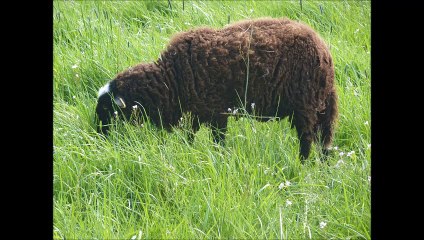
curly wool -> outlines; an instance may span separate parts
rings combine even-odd
[[[245,104],[247,112],[252,112],[250,106],[254,102],[256,115],[282,118],[289,116],[297,130],[300,141],[300,154],[303,160],[309,156],[311,144],[321,134],[321,147],[328,148],[332,141],[334,125],[337,115],[337,98],[334,83],[334,68],[330,53],[326,45],[316,32],[304,24],[287,19],[262,18],[237,22],[222,29],[200,28],[176,34],[157,62],[139,64],[118,74],[112,82],[114,86],[113,93],[120,96],[130,105],[141,104],[153,122],[168,129],[176,125],[184,112],[190,112],[195,118],[192,130],[197,131],[201,123],[212,124],[215,141],[223,140],[229,115],[225,114],[228,108]],[[129,114],[131,109],[127,109],[123,112]]]

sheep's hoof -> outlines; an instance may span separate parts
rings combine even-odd
[[[301,164],[303,164],[304,165],[306,161],[306,159],[309,157],[305,157],[305,156],[301,154],[300,153],[299,158],[301,162]]]
[[[330,150],[328,149],[323,149],[323,151],[322,152],[324,157],[326,158],[329,154]]]
[[[321,163],[323,163],[327,162],[328,165],[330,163],[326,160],[328,160],[328,157],[331,151],[331,150],[326,148],[322,150],[322,155],[321,153],[320,159]]]

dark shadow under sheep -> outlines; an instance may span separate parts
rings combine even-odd
[[[300,156],[302,160],[308,158],[312,142],[319,140],[325,154],[331,144],[337,112],[337,98],[334,83],[334,69],[331,55],[326,45],[316,32],[306,25],[287,19],[262,18],[255,20],[246,20],[232,24],[222,29],[200,28],[176,34],[167,48],[156,62],[139,64],[120,73],[115,78],[100,89],[97,107],[97,115],[102,124],[97,131],[107,133],[115,105],[120,107],[120,114],[130,117],[134,105],[138,105],[153,123],[168,130],[177,125],[183,113],[190,112],[194,118],[192,127],[194,135],[202,123],[210,124],[215,142],[224,140],[229,115],[227,110],[242,103],[248,113],[252,113],[251,104],[254,103],[254,111],[256,116],[267,116],[283,118],[288,116],[296,129],[300,140]]]

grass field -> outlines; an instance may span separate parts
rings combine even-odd
[[[370,1],[289,1],[246,1],[224,2],[172,1],[170,7],[167,1],[158,2],[122,1],[54,1],[53,17],[54,25],[54,67],[54,133],[53,234],[55,239],[133,239],[156,238],[191,239],[195,238],[306,239],[370,239],[371,208],[370,175],[371,156],[370,111]],[[298,141],[295,130],[290,128],[288,120],[260,123],[248,118],[230,119],[225,147],[213,145],[208,127],[202,127],[197,134],[193,145],[186,144],[184,127],[169,133],[146,124],[142,128],[119,122],[107,140],[97,136],[94,116],[98,89],[119,72],[140,62],[155,61],[173,34],[198,26],[222,27],[229,22],[262,16],[287,17],[307,23],[319,33],[330,47],[335,64],[336,81],[339,98],[339,120],[333,144],[335,148],[327,163],[320,163],[318,151],[314,148],[308,162],[302,166],[298,158]]]

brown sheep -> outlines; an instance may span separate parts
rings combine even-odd
[[[139,64],[120,73],[115,78],[100,89],[97,107],[97,115],[102,124],[99,128],[99,132],[107,133],[112,114],[116,105],[120,107],[120,113],[129,118],[134,106],[138,105],[153,123],[168,130],[177,125],[183,113],[189,112],[195,117],[192,125],[193,135],[203,122],[211,125],[214,141],[219,142],[224,139],[229,115],[227,111],[231,107],[243,105],[247,113],[253,113],[251,106],[253,102],[255,115],[283,118],[288,116],[297,131],[300,142],[300,156],[302,160],[308,158],[312,142],[319,140],[325,154],[332,141],[335,121],[337,117],[337,98],[334,83],[334,68],[332,58],[326,45],[316,32],[304,24],[287,19],[262,18],[254,20],[246,20],[234,23],[222,29],[200,28],[176,34],[167,48],[156,62]],[[263,120],[268,118],[257,118]]]

